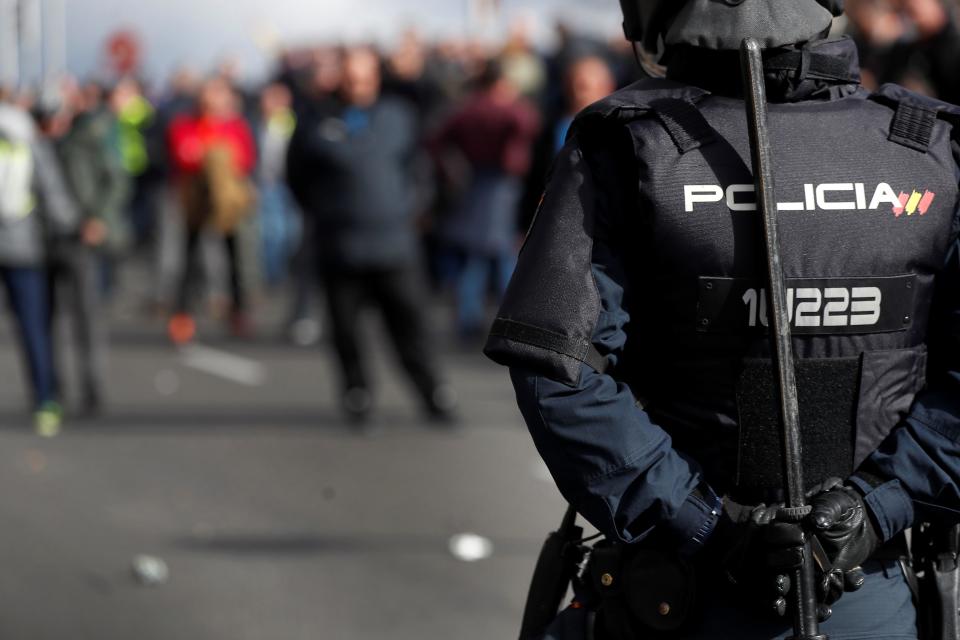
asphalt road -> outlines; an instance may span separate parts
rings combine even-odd
[[[452,432],[425,424],[377,331],[376,318],[368,318],[378,398],[374,430],[360,435],[336,411],[336,386],[326,348],[297,349],[267,338],[249,343],[225,341],[209,328],[196,345],[180,351],[164,343],[160,325],[128,312],[112,322],[116,339],[110,358],[108,413],[98,421],[71,420],[58,438],[40,439],[29,427],[20,361],[5,313],[0,328],[0,637],[22,640],[203,639],[416,639],[501,640],[515,637],[527,582],[542,539],[562,514],[562,503],[522,425],[505,372],[472,352],[445,348],[444,365],[461,398],[462,427]],[[164,583],[148,587],[135,580],[131,562],[142,553],[164,560],[170,575]],[[473,533],[493,543],[490,556],[469,563],[450,552],[452,536]]]

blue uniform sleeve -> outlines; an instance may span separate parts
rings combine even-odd
[[[598,373],[584,363],[579,381],[574,387],[516,367],[510,370],[520,409],[535,443],[563,495],[583,516],[608,537],[626,542],[635,542],[649,535],[657,524],[674,536],[679,546],[694,549],[709,536],[718,514],[713,496],[694,491],[702,480],[698,464],[673,449],[668,434],[653,422],[638,404],[630,388],[610,375]],[[598,265],[594,272],[604,305],[594,343],[603,354],[614,357],[621,351],[626,338],[623,327],[628,317],[616,303],[623,289]]]
[[[868,459],[853,480],[863,492],[885,540],[913,524],[916,515],[935,520],[960,520],[960,241],[955,241],[948,256],[947,265],[938,278],[928,344],[930,361],[927,388],[918,395],[908,415]]]
[[[591,253],[582,272],[599,300],[589,344],[609,366],[600,371],[587,362],[567,358],[564,362],[576,362],[576,371],[570,372],[566,367],[536,368],[537,359],[513,355],[524,352],[518,348],[499,357],[509,365],[519,406],[534,441],[563,495],[582,515],[608,537],[630,543],[644,538],[656,529],[675,540],[680,549],[692,553],[707,539],[719,515],[719,501],[702,481],[699,464],[673,448],[668,434],[652,420],[638,403],[631,388],[612,373],[624,353],[630,317],[623,300],[631,284],[623,267],[622,254],[604,239],[618,237],[616,208],[622,204],[615,196],[618,186],[610,183],[612,172],[589,170],[579,154],[567,165],[561,160],[555,168],[552,183],[579,186],[567,192],[562,207],[589,210]],[[532,232],[539,247],[522,255],[514,285],[523,281],[526,272],[567,253],[560,244],[546,244],[545,231],[561,206],[548,186],[548,195]],[[508,304],[501,314],[521,314],[524,304]],[[563,314],[560,303],[553,302],[554,313]],[[552,233],[557,243],[562,242],[562,234]],[[525,297],[527,307],[532,296]]]

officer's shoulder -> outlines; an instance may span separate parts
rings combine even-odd
[[[695,103],[709,94],[702,89],[663,78],[645,78],[619,90],[581,111],[575,118],[575,123],[581,126],[589,122],[604,121],[624,122],[633,120],[654,109],[658,101],[671,98],[685,100]]]
[[[960,106],[956,105],[915,92],[897,84],[889,83],[881,86],[871,97],[875,101],[889,106],[895,110],[899,104],[904,104],[934,112],[940,117],[951,121],[955,124],[960,124]]]

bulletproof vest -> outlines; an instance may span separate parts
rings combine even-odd
[[[842,99],[768,105],[782,256],[792,326],[806,482],[811,486],[830,476],[846,477],[871,453],[906,413],[924,382],[927,354],[925,345],[935,274],[943,267],[949,245],[956,236],[957,170],[951,150],[952,108],[890,85],[872,95],[862,90]],[[631,317],[626,354],[612,373],[633,388],[646,412],[672,436],[674,447],[698,460],[712,485],[746,500],[771,500],[783,485],[777,397],[769,342],[763,242],[755,198],[743,101],[664,80],[646,80],[583,114],[575,126],[585,140],[593,128],[626,127],[635,153],[639,187],[634,210],[625,212],[626,229],[609,243],[625,257],[631,291],[623,303]]]

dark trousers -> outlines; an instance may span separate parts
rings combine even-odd
[[[200,238],[202,233],[198,230],[188,230],[186,241],[185,266],[177,301],[176,312],[181,313],[187,313],[190,309],[191,300],[197,284],[200,280],[201,274]],[[231,233],[223,237],[225,245],[228,263],[232,308],[232,312],[236,313],[245,311],[246,303],[239,263],[238,242],[235,234]]]
[[[50,331],[50,317],[48,287],[45,270],[41,268],[19,267],[0,267],[0,274],[7,292],[10,306],[15,316],[19,331],[33,393],[35,406],[55,400],[57,395]]]
[[[51,298],[50,309],[53,316],[65,311],[71,318],[72,324],[71,331],[77,351],[77,363],[79,378],[79,386],[85,401],[89,402],[102,397],[105,380],[106,342],[106,324],[102,314],[102,293],[100,285],[100,255],[85,246],[72,246],[61,250],[51,262],[49,274],[50,280],[49,291]]]
[[[358,321],[364,304],[371,303],[380,309],[390,337],[397,352],[401,363],[425,402],[430,404],[438,382],[432,347],[429,341],[424,320],[426,301],[421,275],[415,267],[353,270],[327,268],[322,270],[335,348],[340,362],[345,389],[368,389],[368,377],[363,363],[362,340],[358,334]]]

